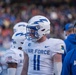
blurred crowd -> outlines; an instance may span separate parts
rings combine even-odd
[[[51,33],[50,37],[54,37],[64,39],[63,36],[64,36],[63,31],[63,29],[66,23],[71,22],[73,22],[76,18],[76,7],[74,6],[65,5],[61,5],[57,7],[53,6],[47,6],[39,5],[31,4],[29,5],[25,3],[15,3],[11,4],[8,2],[5,4],[2,0],[0,3],[0,46],[3,46],[5,48],[9,48],[10,46],[11,41],[11,37],[13,33],[13,29],[12,31],[14,25],[19,22],[21,21],[25,22],[29,22],[28,21],[32,16],[37,15],[43,15],[47,17],[51,22],[52,27],[51,29]]]

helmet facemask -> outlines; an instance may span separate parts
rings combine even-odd
[[[39,38],[38,30],[40,29],[39,25],[35,26],[27,26],[26,28],[26,32],[27,38],[28,40],[37,41]]]

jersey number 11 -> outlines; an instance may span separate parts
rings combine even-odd
[[[40,70],[40,55],[34,55],[34,60],[33,58],[34,63],[32,64],[34,64],[34,68],[32,69],[36,70]]]

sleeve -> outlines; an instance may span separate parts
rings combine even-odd
[[[68,58],[65,58],[62,68],[62,70],[61,75],[70,75],[70,74],[69,71],[70,73],[69,69],[69,65],[68,60],[65,60]]]
[[[70,70],[70,65],[69,61],[70,63],[69,58],[69,54],[67,54],[67,56],[65,58],[63,63],[61,75],[71,75]]]
[[[12,51],[10,51],[5,54],[5,59],[6,63],[18,63],[18,58],[17,54],[16,54]]]
[[[65,44],[63,40],[59,40],[55,45],[54,50],[54,52],[58,53],[62,53],[63,54],[66,48]]]
[[[53,51],[52,56],[56,54],[57,53],[64,54],[64,52],[66,49],[66,48],[65,44],[63,40],[57,40],[54,45],[53,48],[53,49],[52,53]]]

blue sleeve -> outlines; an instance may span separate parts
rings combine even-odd
[[[64,63],[63,63],[61,75],[70,75],[69,70],[69,65],[68,67],[69,63],[65,60],[64,59]]]
[[[66,39],[64,40],[66,47],[66,52],[69,52],[72,48],[73,50],[73,47],[71,43]]]
[[[71,75],[70,71],[71,73],[70,68],[70,61],[73,51],[72,49],[71,51],[69,51],[65,57],[63,64],[62,69],[61,75]]]
[[[62,53],[62,64],[64,61],[64,59],[66,55],[66,54],[65,50],[63,55]]]

